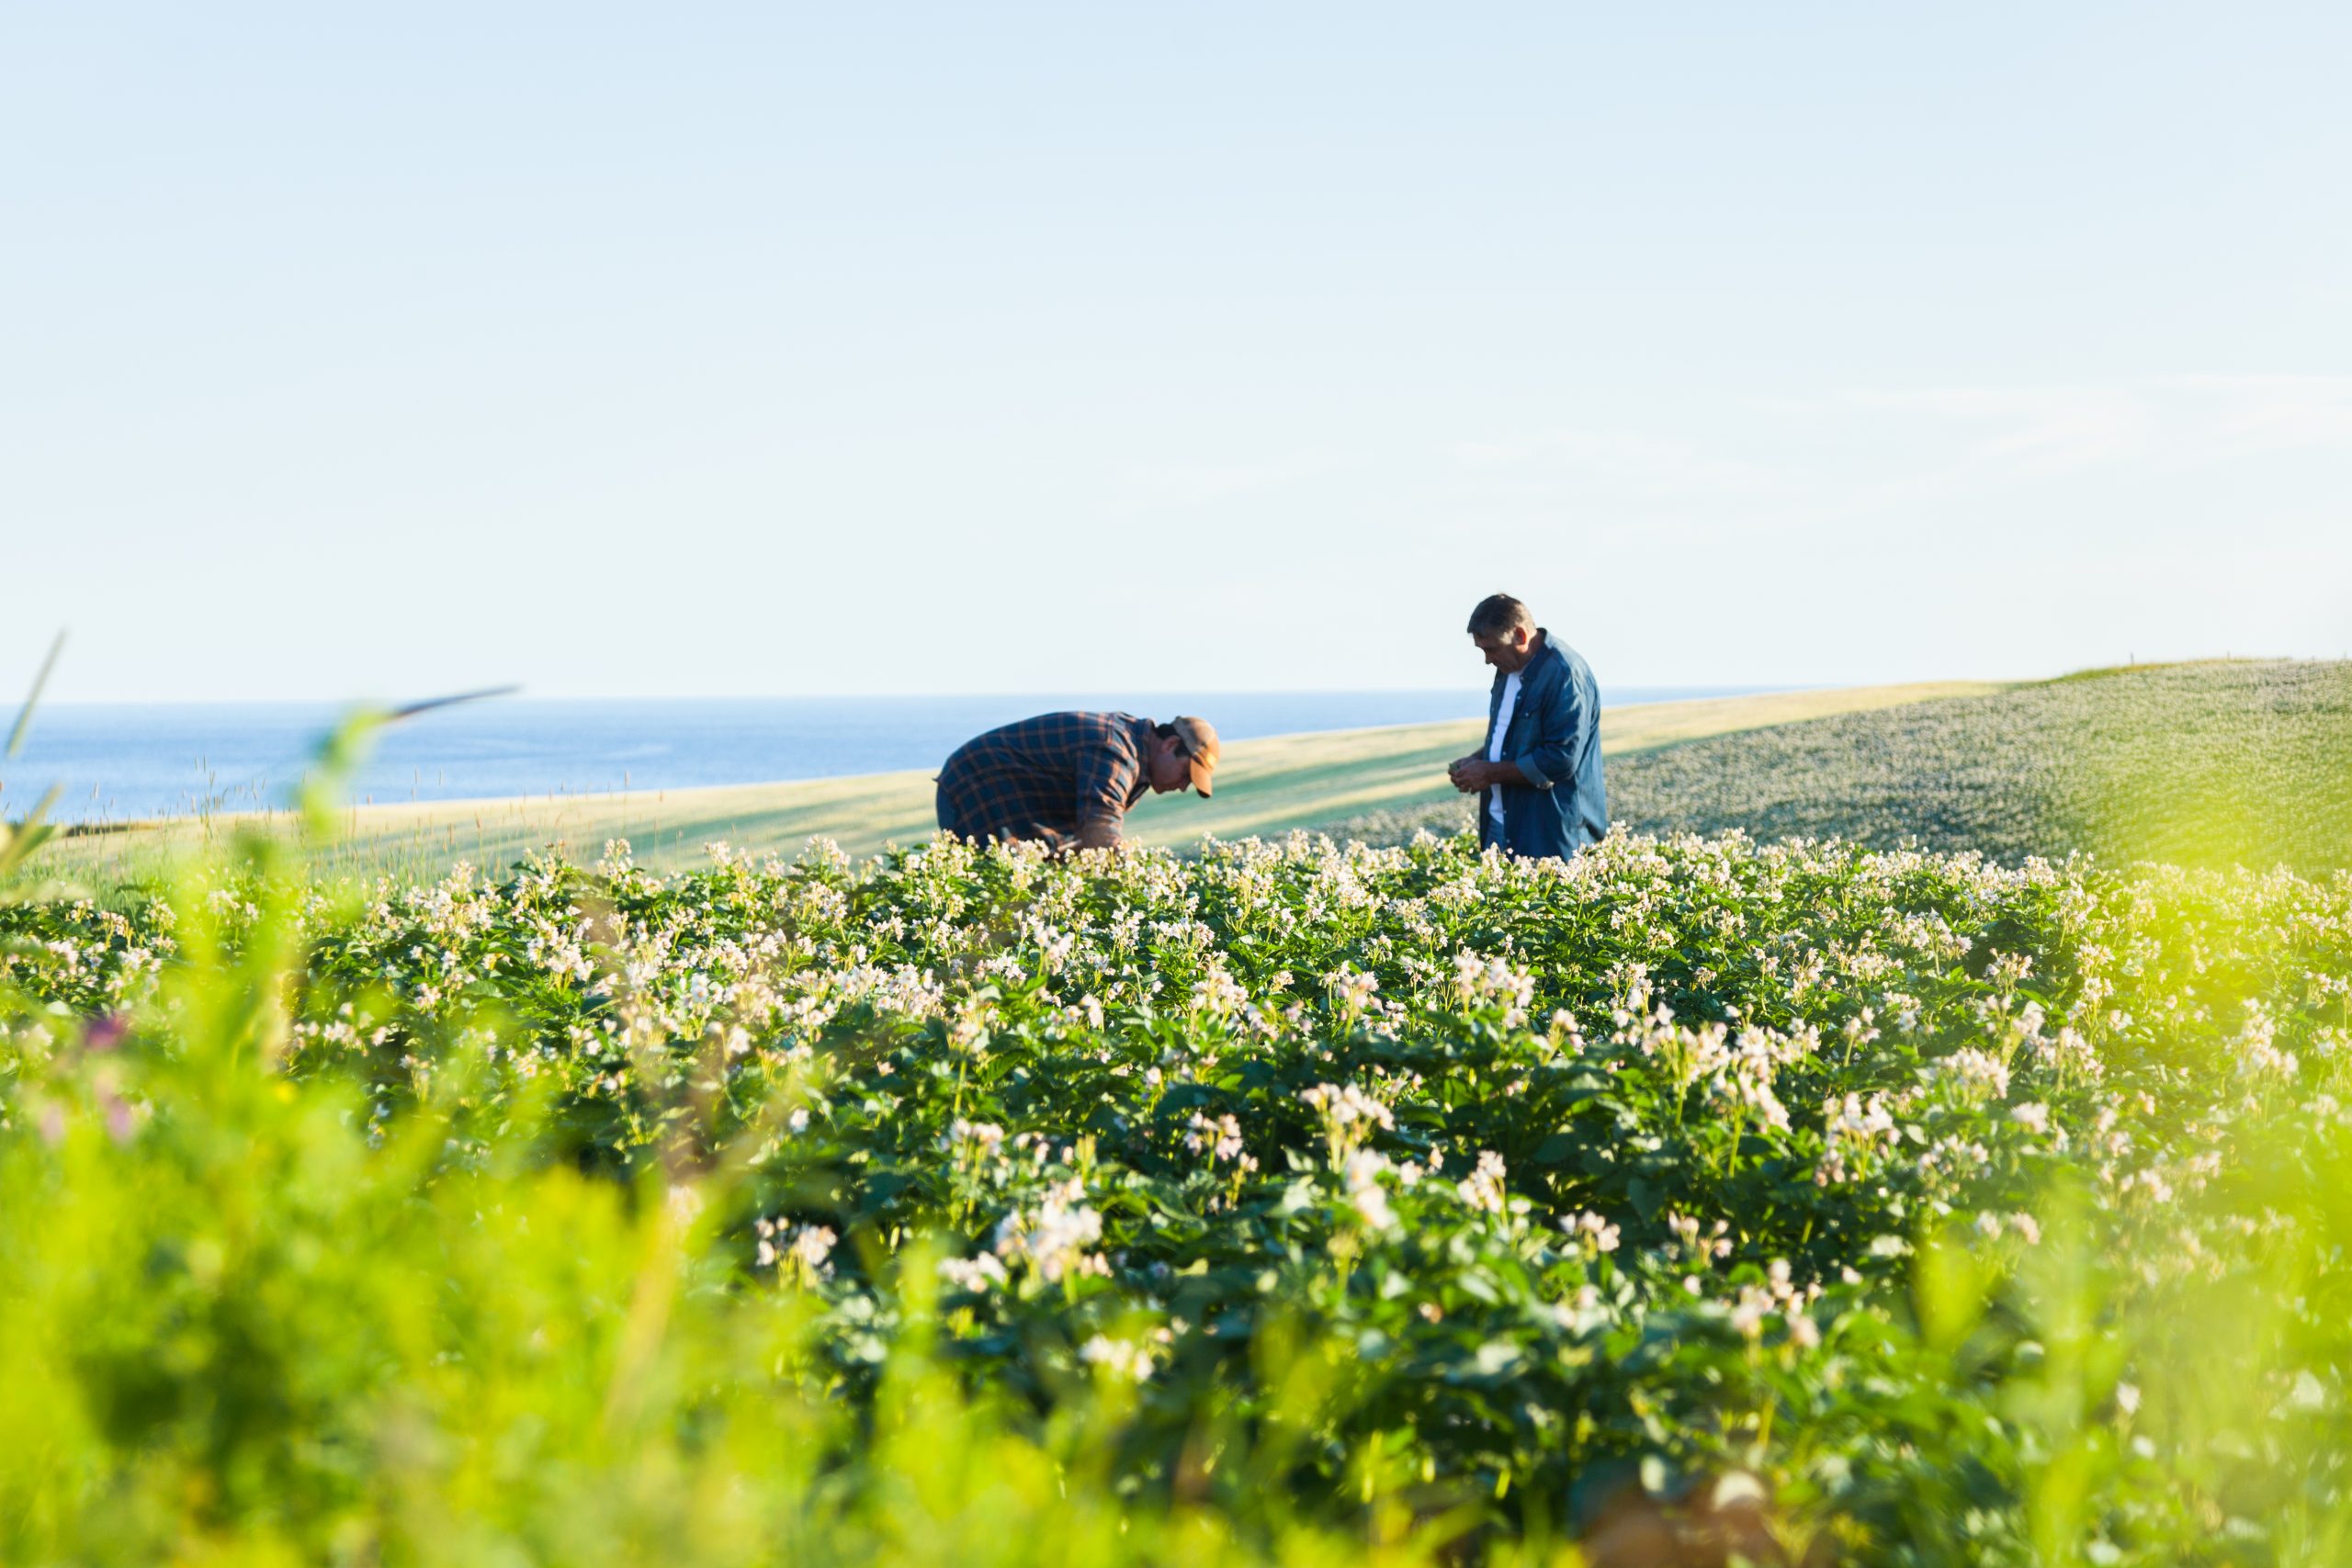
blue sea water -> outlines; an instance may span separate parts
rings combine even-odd
[[[684,700],[568,700],[494,698],[424,713],[383,731],[353,798],[380,802],[674,789],[936,767],[964,739],[1007,721],[1057,708],[1114,708],[1162,717],[1182,712],[1206,716],[1227,739],[1484,716],[1485,690],[1471,684],[1458,690],[1335,693],[1103,694]],[[21,817],[53,783],[63,788],[52,818],[75,823],[280,807],[340,709],[315,704],[189,704],[184,705],[46,705],[34,715],[22,753],[0,764],[0,815]],[[1626,688],[1603,694],[1606,705],[1731,694],[1758,688]]]

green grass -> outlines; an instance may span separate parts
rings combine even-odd
[[[2352,663],[2232,660],[2111,668],[2041,682],[1708,736],[1614,760],[1607,773],[1612,819],[1648,833],[1745,831],[1758,839],[1837,837],[1882,848],[1910,842],[1941,850],[1976,850],[2007,862],[2079,852],[2187,865],[2288,865],[2311,874],[2352,866]],[[1468,825],[1467,807],[1453,804],[1355,821],[1345,829],[1375,841],[1400,841],[1419,827],[1446,833]]]
[[[1979,851],[2007,861],[2079,851],[2195,865],[2284,863],[2316,873],[2352,863],[2352,665],[2239,660],[2119,667],[2013,686],[1954,682],[1770,694],[1612,709],[1602,719],[1612,819],[1644,832],[1744,830],[1758,838],[1835,836],[1885,848],[1905,842]],[[613,795],[357,807],[342,812],[338,838],[310,859],[321,873],[435,877],[460,860],[495,869],[541,848],[586,862],[615,839],[628,840],[639,863],[667,869],[703,863],[708,842],[790,854],[810,837],[830,837],[854,855],[922,840],[933,829],[930,775],[899,774]],[[1445,784],[1444,763],[1477,747],[1483,727],[1476,720],[1245,740],[1230,747],[1216,798],[1147,797],[1129,819],[1142,842],[1175,847],[1313,828],[1384,844],[1467,827],[1471,808]],[[157,874],[173,860],[254,822],[290,828],[284,816],[191,820],[72,835],[51,849],[54,865],[101,884]]]

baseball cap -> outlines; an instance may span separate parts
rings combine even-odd
[[[1192,785],[1203,798],[1212,795],[1212,774],[1220,756],[1219,741],[1214,728],[1204,718],[1181,715],[1169,722],[1189,755]]]

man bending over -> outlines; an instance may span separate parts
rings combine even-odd
[[[1535,624],[1526,605],[1510,595],[1495,594],[1475,607],[1466,629],[1488,665],[1496,671],[1490,694],[1488,743],[1485,755],[1469,755],[1450,764],[1449,776],[1459,791],[1484,796],[1478,817],[1481,847],[1492,845],[1522,856],[1565,858],[1607,835],[1608,818],[1598,724],[1599,699],[1592,671],[1577,653]]]
[[[972,739],[952,753],[936,782],[939,827],[962,838],[1042,840],[1056,849],[1119,847],[1125,815],[1146,792],[1180,792],[1191,786],[1208,798],[1220,748],[1214,728],[1204,719],[1182,716],[1164,724],[1122,713],[1059,712],[1017,721]]]

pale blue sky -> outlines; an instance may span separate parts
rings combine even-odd
[[[1847,682],[2050,672],[2091,663],[2233,651],[2335,656],[2352,646],[2352,6],[2041,4],[2025,5],[904,6],[0,6],[0,689],[28,678],[56,623],[73,627],[62,699],[391,696],[515,680],[537,695],[1480,686],[1461,619],[1492,588],[1520,592],[1614,684]]]

